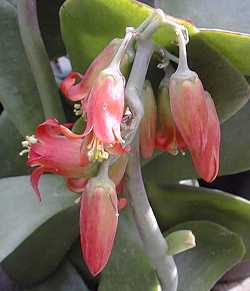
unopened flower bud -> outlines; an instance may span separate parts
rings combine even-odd
[[[92,275],[95,276],[101,272],[106,265],[110,256],[116,232],[118,220],[118,202],[114,183],[107,177],[98,177],[98,176],[89,180],[82,195],[81,201],[80,220],[80,232],[82,253],[85,261]]]
[[[200,155],[195,154],[197,153],[191,151],[192,160],[197,171],[201,178],[208,182],[212,182],[216,177],[218,175],[219,167],[220,140],[220,125],[218,117],[214,103],[209,93],[206,91],[206,100],[208,111],[208,124],[207,143],[204,149]]]
[[[207,132],[208,112],[206,102],[205,92],[203,88],[202,84],[196,73],[189,70],[184,74],[180,74],[177,72],[173,74],[170,80],[170,96],[171,110],[174,121],[185,143],[189,149],[198,153],[203,150],[207,142]]]
[[[140,138],[140,150],[141,154],[144,159],[150,159],[152,156],[154,149],[155,145],[156,123],[157,115],[157,111],[154,93],[150,82],[146,80],[144,84],[144,86],[142,94],[142,99],[144,106],[144,115],[141,121],[139,130]]]

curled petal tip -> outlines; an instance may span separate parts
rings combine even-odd
[[[31,184],[40,202],[42,201],[42,197],[38,187],[40,178],[45,171],[46,170],[42,167],[37,167],[39,168],[34,169],[32,173],[30,178],[31,180]]]

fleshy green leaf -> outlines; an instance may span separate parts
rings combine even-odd
[[[222,53],[225,57],[229,59],[232,64],[237,68],[245,75],[250,75],[250,57],[249,53],[250,47],[250,35],[246,34],[220,30],[216,30],[202,29],[200,35],[210,43],[218,52]]]
[[[175,16],[192,20],[196,26],[201,27],[207,27],[224,29],[243,32],[250,33],[250,21],[249,0],[241,0],[240,2],[232,0],[221,0],[218,2],[215,0],[205,0],[201,1],[197,0],[177,0],[173,1],[165,0],[158,0],[154,2],[156,2],[159,4],[160,8],[164,10],[168,13]]]
[[[44,119],[43,111],[39,96],[30,67],[25,54],[20,36],[17,20],[17,11],[15,6],[10,2],[4,0],[0,2],[0,28],[1,32],[0,45],[0,101],[3,105],[9,116],[22,135],[32,134],[33,131],[36,125]]]
[[[32,2],[28,0],[19,0],[17,5],[18,9],[18,21],[20,33],[25,51],[27,55],[37,87],[43,108],[44,112],[46,118],[53,116],[62,122],[65,118],[63,109],[58,89],[52,70],[42,37],[41,36],[37,15],[36,2]]]
[[[177,291],[210,291],[211,289],[221,276],[235,265],[241,261],[244,256],[245,252],[244,244],[240,236],[217,224],[206,221],[190,221],[178,225],[169,231],[170,232],[183,229],[189,229],[194,233],[197,244],[195,248],[177,255],[174,258],[176,263],[179,276],[178,288]]]
[[[215,1],[205,0],[201,1],[197,0],[177,0],[175,1],[159,0],[157,2],[163,10],[172,15],[178,17],[190,19],[198,27],[205,27],[209,29],[201,29],[201,36],[208,41],[221,53],[229,59],[231,63],[241,71],[244,75],[250,75],[250,58],[249,54],[250,44],[250,35],[245,33],[250,33],[249,25],[250,23],[249,0],[244,0],[239,2],[232,0],[223,0],[219,2]],[[216,8],[216,14],[215,11],[215,6]]]
[[[246,80],[239,70],[235,69],[222,54],[218,53],[200,34],[197,34],[192,37],[188,46],[188,56],[192,69],[197,72],[205,88],[211,95],[214,100],[216,107],[218,113],[221,121],[224,121],[228,119],[238,111],[246,104],[250,97],[250,89]]]
[[[236,234],[217,224],[209,222],[194,222],[184,223],[173,228],[168,233],[178,230],[189,229],[193,232],[196,238],[197,246],[193,249],[175,256],[175,260],[177,264],[179,276],[179,284],[178,291],[208,291],[225,272],[236,264],[241,261],[245,253],[245,248],[241,238]],[[127,211],[122,213],[120,217],[118,231],[115,243],[110,260],[102,275],[98,291],[107,290],[111,291],[116,290],[126,291],[135,290],[141,290],[146,291],[157,290],[160,286],[153,269],[143,251],[141,243],[134,224],[129,216]],[[209,268],[212,264],[213,268]]]
[[[37,6],[38,18],[41,31],[43,38],[48,54],[51,59],[62,56],[66,54],[61,36],[59,18],[59,7],[63,4],[64,0],[44,0],[42,1],[37,1]]]
[[[54,271],[79,234],[78,215],[79,210],[74,201],[79,196],[66,190],[61,177],[50,175],[45,175],[41,180],[41,191],[44,195],[43,200],[40,204],[30,185],[29,178],[25,176],[14,178],[6,178],[0,180],[1,203],[0,206],[1,219],[0,230],[0,260],[3,267],[10,277],[19,283],[24,285],[38,282],[42,280],[52,272]]]
[[[89,290],[75,269],[69,262],[65,262],[62,266],[60,266],[56,273],[51,275],[46,281],[32,288],[28,288],[23,290],[24,291],[87,291]]]
[[[246,247],[246,258],[250,258],[250,234],[249,230],[250,218],[250,202],[246,200],[230,194],[216,190],[209,190],[205,188],[199,188],[188,186],[180,186],[158,185],[151,183],[147,185],[148,192],[150,196],[150,200],[158,221],[163,229],[167,229],[185,221],[194,220],[205,220],[219,224],[240,235],[241,236]]]
[[[118,291],[116,290],[125,291],[129,291],[133,290],[140,291],[155,291],[159,290],[159,282],[153,268],[148,259],[145,255],[140,245],[140,240],[137,233],[134,222],[129,217],[126,208],[119,217],[119,223],[114,246],[110,260],[102,275],[98,291]]]
[[[66,0],[62,6],[60,13],[61,26],[64,43],[72,63],[74,70],[83,71],[103,48],[113,39],[119,37],[123,37],[127,26],[133,26],[137,27],[151,12],[151,8],[148,6],[133,0],[122,0],[118,1],[112,0]],[[172,47],[172,42],[175,38],[175,33],[170,27],[159,30],[155,35],[155,40],[168,47]],[[196,32],[196,28],[190,23],[183,20],[177,20],[181,23],[185,24],[188,28],[191,35]]]
[[[12,122],[9,118],[6,112],[2,112],[0,116],[0,130],[1,142],[0,159],[1,163],[0,172],[0,177],[15,176],[27,174],[29,172],[29,168],[27,166],[25,161],[27,157],[20,157],[18,153],[22,150],[21,143],[23,138],[18,131]]]

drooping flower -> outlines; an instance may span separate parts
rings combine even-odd
[[[170,102],[173,119],[185,143],[190,150],[197,153],[201,152],[204,148],[207,142],[207,134],[208,112],[206,101],[205,91],[201,82],[197,74],[189,69],[187,62],[186,51],[186,41],[182,31],[178,31],[177,33],[179,48],[179,60],[178,67],[175,73],[171,75],[169,86]]]
[[[68,184],[77,191],[77,183],[82,189],[85,178],[88,177],[94,166],[89,161],[87,154],[87,152],[82,149],[84,148],[82,139],[70,139],[64,135],[61,129],[64,127],[55,119],[50,118],[36,128],[35,137],[27,137],[27,141],[22,144],[29,148],[27,164],[31,167],[35,167],[31,176],[31,183],[40,200],[42,198],[38,188],[38,183],[42,174],[46,172],[51,172],[66,177],[68,180]]]
[[[169,86],[170,104],[171,114],[167,114],[168,127],[174,128],[173,125],[175,123],[177,131],[173,131],[179,133],[184,142],[183,146],[189,149],[195,167],[199,175],[206,181],[211,182],[217,176],[219,168],[220,131],[220,126],[218,117],[215,106],[211,97],[204,89],[202,84],[197,74],[188,68],[186,54],[186,41],[184,38],[183,32],[179,31],[177,32],[179,47],[179,61],[177,70],[170,78]],[[162,112],[170,112],[165,102],[166,109]],[[158,145],[160,145],[161,137],[158,136]],[[161,103],[160,110],[165,107]],[[172,115],[173,120],[168,117]],[[171,132],[169,128],[167,132]]]
[[[158,104],[158,108],[159,124],[157,129],[156,138],[156,148],[162,151],[168,152],[174,155],[178,154],[179,151],[183,152],[186,148],[186,145],[182,137],[177,128],[173,119],[170,107],[169,84],[169,77],[167,73],[161,82],[159,87]]]
[[[124,110],[124,92],[125,80],[123,76],[117,68],[109,67],[100,73],[95,85],[92,89],[86,105],[87,121],[87,125],[83,136],[89,135],[92,131],[93,135],[90,145],[88,145],[89,149],[89,154],[90,160],[102,160],[108,157],[107,153],[104,149],[104,143],[112,149],[115,145],[119,147],[123,141],[121,136],[120,127]]]
[[[220,125],[218,117],[214,103],[209,93],[206,91],[206,100],[208,111],[208,126],[207,143],[204,149],[201,154],[197,155],[196,152],[191,152],[192,159],[195,167],[198,173],[204,180],[208,182],[212,182],[216,177],[218,175],[219,167],[220,140]]]
[[[184,141],[187,146],[191,151],[200,152],[203,150],[207,142],[207,135],[208,113],[205,92],[203,88],[202,84],[196,73],[188,70],[185,74],[181,74],[177,73],[173,74],[170,80],[170,98],[171,110],[174,121]]]
[[[82,254],[87,265],[92,275],[95,276],[101,272],[107,263],[111,253],[116,232],[118,220],[118,202],[114,183],[107,177],[102,177],[98,176],[89,180],[82,195],[81,201],[80,220],[80,233]]]
[[[157,113],[155,98],[151,83],[147,80],[146,80],[144,84],[144,86],[142,95],[142,99],[144,106],[144,115],[140,123],[139,133],[140,143],[140,150],[141,154],[144,159],[150,159],[152,156],[154,150],[155,144],[156,125]]]
[[[110,64],[122,42],[122,39],[114,39],[106,46],[94,60],[83,75],[77,72],[73,72],[68,75],[63,81],[60,86],[61,91],[66,97],[72,101],[82,101],[83,108],[86,100],[89,94],[97,79],[100,72],[106,68]],[[131,64],[134,57],[134,52],[132,48],[130,48],[123,57],[121,61],[121,65],[120,65],[122,73],[126,76],[128,74],[129,68]]]
[[[86,89],[83,95],[78,86],[74,88],[73,81],[69,79],[65,81],[66,87],[65,85],[64,91],[69,95],[69,90],[76,89],[82,96],[76,99],[79,100],[84,97],[82,107],[80,110],[85,112],[87,116],[87,124],[84,133],[81,135],[75,135],[75,139],[86,135],[90,141],[87,147],[88,149],[88,156],[90,161],[101,161],[108,158],[109,153],[116,154],[120,154],[128,150],[122,147],[122,139],[120,129],[122,119],[124,110],[124,95],[125,79],[120,70],[121,63],[124,59],[130,44],[135,35],[135,30],[127,30],[125,36],[118,47],[117,50],[111,49],[115,54],[105,53],[111,48],[106,48],[103,54],[101,53],[91,67],[86,73],[82,85]],[[110,64],[102,70],[100,69],[106,64],[107,58],[110,58]],[[77,114],[79,113],[79,108],[77,108]],[[102,59],[104,54],[104,62]],[[73,137],[71,133],[68,134]]]

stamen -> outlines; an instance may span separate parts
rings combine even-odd
[[[90,142],[87,146],[88,151],[88,155],[89,161],[97,161],[101,162],[104,160],[108,159],[109,155],[105,150],[102,142],[95,137],[97,136],[93,136]]]
[[[21,142],[22,147],[25,148],[18,154],[21,156],[22,156],[30,151],[32,144],[36,144],[38,140],[37,139],[34,135],[30,136],[26,136],[24,141]]]
[[[76,116],[79,116],[83,114],[83,112],[81,104],[77,103],[75,104],[74,105],[74,110],[73,111]]]
[[[75,104],[74,105],[75,110],[76,109],[80,109],[81,108],[81,104],[77,103]]]
[[[22,150],[19,154],[21,156],[22,156],[30,151],[28,150],[30,149],[26,149]]]

